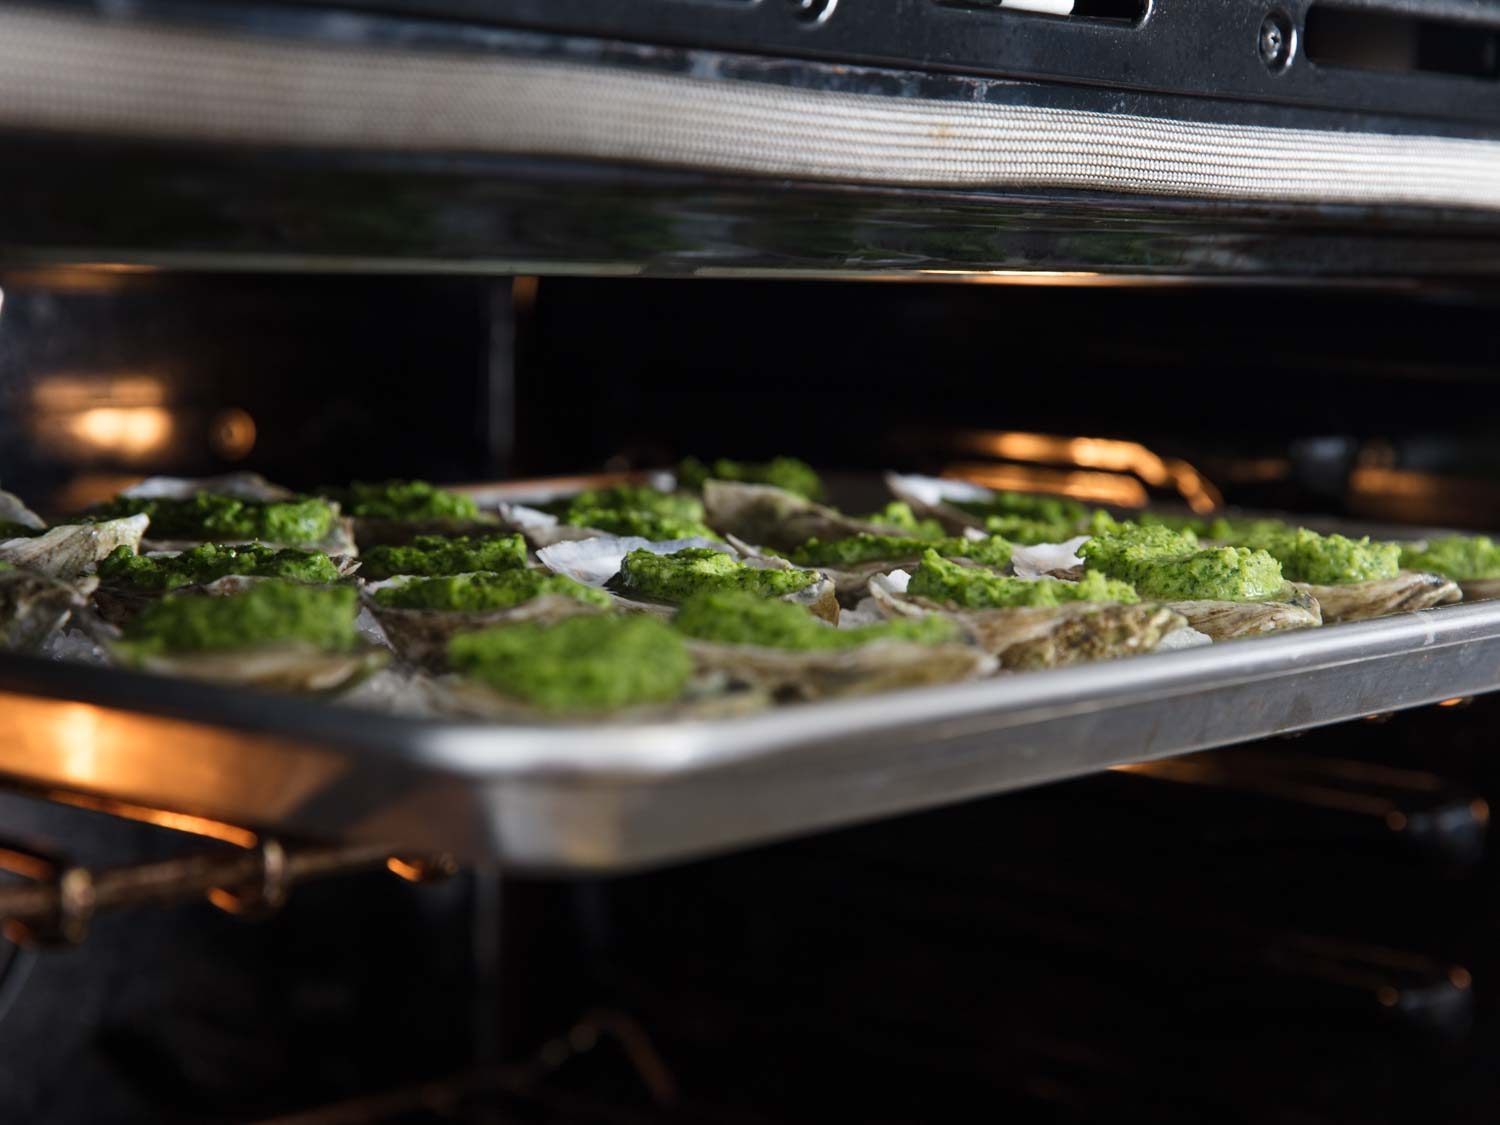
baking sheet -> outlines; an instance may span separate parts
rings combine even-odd
[[[632,725],[511,726],[398,718],[304,698],[263,695],[100,667],[0,653],[0,773],[36,789],[93,793],[293,836],[382,843],[538,871],[599,874],[642,867],[1086,774],[1118,764],[1151,760],[1500,688],[1500,600],[1459,605],[1188,650],[842,701],[795,705],[737,719]]]

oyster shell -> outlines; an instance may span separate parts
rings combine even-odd
[[[835,510],[774,486],[710,480],[704,483],[703,497],[706,523],[721,534],[731,534],[743,540],[779,549],[792,549],[812,538],[841,538],[860,533],[900,536],[910,534],[906,529],[849,518]]]
[[[747,645],[722,645],[690,640],[687,645],[700,670],[719,673],[731,680],[767,690],[780,699],[790,698],[808,700],[870,694],[896,689],[972,679],[992,673],[999,664],[993,656],[965,644],[923,645],[899,641],[878,641],[854,649],[802,652]]]
[[[129,517],[88,524],[71,524],[54,527],[38,537],[12,539],[0,542],[0,560],[13,566],[57,577],[73,577],[84,573],[120,546],[127,546],[133,551],[138,550],[149,520],[144,514]]]
[[[46,524],[36,513],[31,510],[14,494],[0,490],[0,522],[17,524],[39,530],[45,529]]]
[[[407,544],[417,537],[431,535],[448,537],[497,535],[513,530],[493,514],[485,518],[464,519],[446,518],[408,520],[355,516],[351,518],[354,538],[361,550],[375,546]]]
[[[0,570],[0,649],[27,651],[38,648],[63,627],[75,612],[86,610],[88,596],[97,581],[89,577],[72,584],[47,575],[21,570]]]
[[[501,530],[521,533],[532,546],[541,549],[555,544],[587,540],[601,537],[614,538],[601,531],[564,524],[555,515],[519,504],[501,503],[498,509]]]
[[[1325,623],[1349,622],[1402,612],[1418,610],[1459,601],[1463,595],[1458,582],[1434,574],[1402,570],[1396,577],[1330,586],[1295,583],[1296,588],[1317,600]]]
[[[597,536],[589,539],[555,543],[538,551],[537,558],[549,569],[610,593],[622,609],[670,617],[676,606],[633,598],[615,584],[624,556],[634,550],[645,549],[661,556],[691,547],[706,547],[735,557],[749,566],[765,569],[798,569],[784,559],[768,556],[742,554],[727,544],[701,538],[653,542],[637,537]],[[807,608],[818,617],[837,624],[839,605],[834,582],[824,574],[817,583],[784,599]]]
[[[1305,591],[1289,587],[1278,600],[1255,602],[1208,600],[1174,601],[1165,604],[1186,618],[1191,627],[1217,641],[1257,635],[1271,632],[1316,627],[1324,622],[1319,601]]]
[[[1088,661],[1110,659],[1152,651],[1163,637],[1189,624],[1184,617],[1169,607],[1157,604],[1120,605],[1097,603],[1075,603],[1063,606],[980,610],[952,610],[938,603],[906,594],[899,583],[882,576],[871,581],[870,594],[882,612],[891,617],[940,613],[958,622],[981,648],[999,658],[1002,668],[1013,670],[1058,667]]]
[[[379,605],[373,596],[376,591],[400,580],[391,580],[366,586],[361,593],[366,606],[374,616],[395,652],[412,663],[439,670],[447,667],[447,644],[453,636],[492,627],[527,622],[549,624],[576,615],[606,612],[598,607],[561,595],[543,595],[508,609],[479,612],[465,612],[392,608]]]
[[[503,695],[480,682],[451,673],[432,679],[430,687],[434,708],[447,716],[532,725],[620,724],[722,719],[746,715],[770,706],[773,699],[760,690],[728,690],[721,675],[703,676],[691,684],[680,699],[671,703],[634,707],[616,711],[564,714],[542,711],[514,698]]]
[[[967,528],[984,530],[984,520],[959,508],[952,501],[982,501],[993,498],[993,490],[966,481],[909,474],[885,473],[885,483],[896,498],[907,503],[918,518],[936,519],[951,534],[960,534]]]
[[[176,655],[144,657],[131,663],[153,673],[238,687],[309,693],[333,693],[349,688],[384,665],[390,654],[378,649],[364,648],[346,653],[332,653],[301,646],[288,645],[219,652],[199,652]]]
[[[162,591],[147,591],[126,585],[103,584],[95,591],[93,600],[95,608],[102,619],[114,625],[123,624],[149,605],[167,594],[187,593],[214,596],[230,596],[244,592],[257,583],[273,580],[263,576],[229,575],[205,584],[190,585]],[[340,577],[348,577],[358,570],[360,563],[357,557],[339,556],[331,559],[338,571]],[[156,555],[167,555],[175,552],[152,552]]]
[[[1464,601],[1488,600],[1500,597],[1500,579],[1477,579],[1458,582]]]

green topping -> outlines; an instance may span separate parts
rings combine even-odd
[[[908,586],[908,593],[968,609],[1033,607],[1050,607],[1072,602],[1112,602],[1130,604],[1140,601],[1135,591],[1128,583],[1108,579],[1096,572],[1088,571],[1080,582],[1069,582],[1048,578],[1030,580],[998,575],[990,571],[949,562],[930,549],[924,555]]]
[[[772,485],[814,501],[821,499],[823,492],[822,483],[817,473],[806,463],[791,457],[778,457],[767,463],[753,463],[719,459],[707,465],[695,458],[688,458],[680,464],[677,474],[680,485],[687,490],[700,491],[708,479]]]
[[[820,578],[815,572],[751,567],[727,554],[710,548],[687,548],[668,555],[657,555],[645,550],[635,550],[625,556],[617,580],[623,591],[656,601],[679,603],[699,592],[733,590],[742,591],[765,597],[775,597],[795,593],[815,584]]]
[[[911,538],[936,540],[944,537],[944,529],[939,521],[931,519],[918,519],[909,504],[903,501],[892,501],[879,511],[865,516],[855,517],[865,522],[901,529]]]
[[[1065,524],[1071,527],[1077,527],[1090,517],[1090,509],[1077,501],[1057,497],[1011,492],[997,492],[983,500],[965,501],[952,501],[953,506],[978,517],[1002,516],[1021,516],[1051,524]]]
[[[838,629],[821,621],[802,608],[784,601],[767,599],[735,590],[699,594],[686,601],[673,622],[678,631],[696,639],[731,645],[751,645],[801,651],[849,649],[884,640],[896,640],[924,644],[942,644],[958,638],[957,625],[945,618],[934,616],[899,620],[851,629]]]
[[[478,517],[478,507],[472,498],[443,490],[426,481],[391,480],[383,482],[353,482],[345,489],[326,489],[325,494],[338,500],[346,513],[358,517],[403,520],[455,519],[468,520]]]
[[[521,534],[478,537],[417,536],[406,545],[372,547],[362,554],[361,576],[380,580],[400,574],[437,576],[485,571],[499,571],[524,567],[526,563],[526,544]]]
[[[278,643],[301,644],[325,651],[345,651],[356,646],[357,594],[351,587],[317,587],[268,580],[244,593],[226,597],[184,594],[170,595],[149,606],[125,627],[126,649],[138,655],[243,649]]]
[[[537,571],[520,569],[493,573],[476,573],[418,579],[375,591],[375,600],[381,607],[477,613],[509,609],[544,595],[558,595],[607,609],[613,604],[607,595],[564,576],[547,574]]]
[[[1209,532],[1237,530],[1232,541],[1267,552],[1279,561],[1284,575],[1288,580],[1319,585],[1331,585],[1395,577],[1400,568],[1401,546],[1395,543],[1372,542],[1368,537],[1352,539],[1336,534],[1325,536],[1304,528],[1292,530],[1277,521],[1250,521],[1237,527],[1211,528]]]
[[[49,529],[32,527],[26,524],[0,520],[0,541],[17,538],[29,538],[43,535]]]
[[[1193,531],[1175,531],[1159,525],[1145,526],[1108,520],[1112,530],[1089,540],[1078,551],[1092,569],[1132,584],[1143,597],[1167,600],[1254,600],[1276,596],[1285,583],[1279,563],[1265,551],[1231,547],[1201,548]]]
[[[1080,534],[1078,520],[1051,521],[1020,515],[990,515],[985,518],[985,531],[1023,545],[1064,542]]]
[[[95,522],[146,513],[150,520],[149,535],[154,539],[192,539],[213,541],[248,540],[294,545],[313,545],[326,538],[334,525],[336,510],[323,499],[307,497],[288,501],[262,502],[209,493],[199,493],[188,499],[120,497],[90,511],[89,518]]]
[[[325,554],[290,549],[275,549],[256,544],[233,546],[205,544],[170,557],[137,556],[127,545],[118,547],[98,565],[98,576],[107,583],[133,586],[141,590],[164,591],[188,585],[206,584],[230,575],[278,578],[302,583],[325,584],[339,579],[338,569]]]
[[[680,637],[666,623],[644,615],[615,616],[591,615],[570,618],[550,626],[524,624],[456,636],[449,642],[448,659],[453,667],[501,692],[553,712],[598,711],[673,700],[681,693],[692,671],[692,661]]]
[[[853,536],[825,542],[813,538],[790,553],[788,558],[797,565],[843,567],[879,560],[901,560],[919,557],[924,549],[929,547],[944,558],[963,557],[985,566],[1000,568],[1010,563],[1013,545],[997,536],[974,540],[953,537],[928,540],[860,533]]]
[[[1399,563],[1405,568],[1439,574],[1460,581],[1500,578],[1500,548],[1487,536],[1450,536],[1429,540],[1425,547],[1403,544]]]
[[[703,522],[704,512],[702,502],[695,497],[663,492],[648,487],[625,485],[607,489],[587,490],[547,508],[568,525],[591,528],[614,535],[643,537],[655,541],[697,537],[718,538]]]

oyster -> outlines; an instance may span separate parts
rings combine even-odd
[[[1488,600],[1500,597],[1500,579],[1490,578],[1460,581],[1459,585],[1464,601]]]
[[[731,534],[743,540],[779,549],[793,549],[813,538],[832,539],[863,533],[899,536],[910,534],[907,529],[848,517],[835,510],[774,486],[710,480],[702,486],[706,523],[721,534]]]
[[[101,618],[114,625],[123,624],[147,606],[168,594],[184,593],[214,596],[232,596],[244,592],[257,583],[276,580],[268,577],[248,575],[228,575],[208,583],[176,587],[170,590],[144,590],[128,585],[104,583],[99,586],[93,597],[94,606]],[[339,556],[331,558],[340,578],[349,577],[359,569],[360,561],[357,557]],[[170,555],[175,552],[151,552],[154,556]]]
[[[546,593],[511,608],[481,612],[393,608],[379,605],[372,595],[400,579],[366,585],[361,593],[365,605],[374,616],[395,652],[410,662],[432,669],[444,669],[447,665],[447,647],[450,639],[461,633],[523,622],[549,624],[575,615],[605,612],[598,607],[571,597]]]
[[[73,577],[84,573],[121,545],[137,552],[148,524],[145,514],[95,523],[59,525],[36,537],[12,539],[0,542],[0,560],[13,566],[57,577]]]
[[[483,515],[471,519],[449,518],[415,519],[397,519],[362,516],[351,517],[354,538],[361,549],[386,545],[398,546],[406,544],[419,536],[442,536],[446,537],[491,535],[511,529],[506,526],[497,515]]]
[[[617,724],[709,720],[738,717],[766,708],[773,702],[770,696],[760,690],[730,690],[720,675],[703,676],[690,683],[680,699],[669,703],[640,706],[613,711],[580,713],[571,715],[545,711],[514,698],[506,696],[473,679],[450,673],[433,679],[430,684],[431,705],[440,713],[454,717],[533,725]]]
[[[998,657],[1002,667],[1009,670],[1055,667],[1152,651],[1163,637],[1189,624],[1183,616],[1167,606],[1146,603],[1134,605],[1080,602],[1054,607],[972,610],[955,610],[934,601],[906,594],[903,571],[871,580],[870,593],[877,607],[888,617],[914,616],[938,612],[958,622],[980,648]]]
[[[619,589],[615,581],[625,556],[632,551],[644,549],[658,555],[669,555],[689,547],[708,548],[732,556],[749,566],[766,569],[798,569],[784,559],[761,555],[744,555],[728,544],[697,538],[653,542],[637,537],[598,536],[590,539],[555,543],[538,551],[538,559],[549,569],[610,593],[624,610],[670,617],[676,606],[633,598]],[[805,589],[786,596],[785,600],[804,606],[817,616],[834,623],[838,621],[839,607],[834,581],[822,574],[819,581]]]
[[[0,648],[11,650],[31,650],[39,647],[60,630],[77,611],[86,610],[88,594],[93,590],[96,581],[89,577],[72,584],[47,575],[22,570],[0,569]]]
[[[884,479],[892,494],[909,505],[917,517],[935,519],[951,534],[961,534],[965,528],[984,529],[985,520],[958,507],[953,501],[981,502],[994,497],[992,490],[966,481],[909,474],[886,473]]]
[[[1281,599],[1270,601],[1189,600],[1166,603],[1169,607],[1183,616],[1192,628],[1217,641],[1257,635],[1271,632],[1316,627],[1324,622],[1319,600],[1308,593],[1289,584]]]
[[[769,691],[776,697],[806,700],[870,694],[907,687],[961,681],[991,674],[998,665],[995,657],[966,644],[923,645],[904,641],[877,641],[856,648],[815,651],[790,651],[760,646],[719,644],[690,640],[687,645],[699,669],[719,673],[731,680]]]
[[[537,548],[544,548],[554,544],[606,537],[602,531],[563,524],[557,516],[521,504],[501,503],[498,509],[501,529],[522,534],[531,545]]]
[[[1328,586],[1295,583],[1296,589],[1317,600],[1325,623],[1349,622],[1402,612],[1418,610],[1459,601],[1464,596],[1457,582],[1434,574],[1402,570],[1395,577]]]
[[[365,648],[350,652],[329,652],[298,645],[275,645],[247,649],[150,656],[135,662],[138,667],[154,673],[233,686],[311,693],[334,693],[350,687],[384,666],[390,655],[376,648]]]
[[[204,478],[187,478],[160,476],[147,478],[120,492],[121,498],[187,500],[199,493],[221,495],[248,501],[275,502],[295,499],[298,494],[253,472],[239,472]],[[325,539],[315,544],[297,544],[301,549],[318,550],[332,556],[339,555],[354,556],[358,554],[352,519],[339,515]],[[203,539],[180,540],[148,538],[142,542],[142,549],[150,551],[181,551],[207,541]],[[215,539],[224,546],[244,541]]]

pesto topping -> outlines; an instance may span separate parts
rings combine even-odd
[[[472,573],[419,579],[380,589],[374,595],[377,605],[392,608],[478,613],[509,609],[544,595],[558,595],[607,609],[613,604],[607,595],[565,576],[545,574],[539,571],[516,569],[495,573]]]
[[[169,595],[148,607],[125,627],[126,650],[140,656],[191,652],[233,650],[283,643],[300,644],[326,651],[346,651],[356,646],[357,594],[351,587],[317,587],[269,580],[244,593],[226,597],[185,594]]]
[[[120,497],[90,511],[88,519],[99,521],[146,513],[150,520],[149,533],[152,539],[195,539],[211,541],[249,540],[292,545],[313,545],[327,537],[337,516],[334,508],[321,498],[303,497],[288,501],[262,502],[209,493],[199,493],[188,499]]]
[[[361,574],[367,578],[381,579],[400,574],[434,576],[487,571],[498,571],[524,567],[526,563],[526,547],[523,535],[515,534],[478,537],[417,536],[405,545],[372,547],[362,554]]]
[[[924,548],[930,548],[944,558],[963,557],[985,566],[1000,568],[1011,562],[1012,544],[996,536],[975,540],[952,537],[929,540],[861,533],[853,536],[824,542],[814,538],[788,554],[788,558],[797,565],[843,567],[879,560],[898,560],[920,557]]]
[[[1277,521],[1254,521],[1238,529],[1232,541],[1267,552],[1279,561],[1284,575],[1288,580],[1319,585],[1331,585],[1395,577],[1400,568],[1401,546],[1395,543],[1372,542],[1368,537],[1352,539],[1336,534],[1324,536],[1304,528],[1288,529]]]
[[[455,636],[449,643],[448,656],[451,666],[504,694],[553,712],[610,710],[629,706],[670,701],[680,694],[692,672],[692,661],[680,637],[665,623],[645,615],[614,616],[589,615],[569,618],[550,626],[523,624]]]
[[[635,550],[625,556],[618,577],[619,586],[625,591],[648,599],[678,604],[695,594],[707,591],[738,590],[764,597],[777,597],[798,592],[815,584],[820,579],[817,573],[805,570],[786,570],[751,567],[727,554],[710,548],[689,548],[667,555],[657,555],[645,550]]]
[[[1159,525],[1145,526],[1108,520],[1114,530],[1089,540],[1078,551],[1090,568],[1132,584],[1142,597],[1167,600],[1255,600],[1278,595],[1285,582],[1278,561],[1265,551],[1234,547],[1202,548],[1192,531],[1175,531]]]
[[[1052,521],[1021,515],[989,515],[984,520],[986,531],[1022,545],[1063,542],[1080,534],[1079,521],[1069,520]]]
[[[1110,602],[1132,604],[1139,601],[1136,591],[1126,582],[1111,580],[1091,570],[1077,583],[1048,578],[1029,580],[999,575],[987,570],[959,565],[941,558],[936,552],[928,550],[908,584],[908,593],[968,609],[1035,607],[1050,607],[1072,602]]]
[[[736,591],[721,591],[695,595],[684,604],[673,621],[679,631],[696,639],[731,645],[750,645],[800,651],[851,649],[885,639],[923,644],[942,644],[958,638],[957,625],[945,618],[934,616],[899,620],[850,629],[839,629],[821,621],[802,608],[790,603]]]
[[[1400,565],[1405,568],[1439,574],[1460,581],[1500,578],[1500,548],[1487,536],[1450,536],[1429,540],[1424,548],[1408,544],[1401,547]]]
[[[932,519],[918,519],[909,504],[903,501],[892,501],[879,511],[857,518],[865,522],[902,529],[907,532],[910,538],[937,540],[944,537],[944,529],[939,521]]]
[[[969,501],[952,501],[953,506],[978,517],[1003,516],[1021,516],[1051,524],[1065,524],[1074,528],[1090,517],[1090,511],[1085,505],[1073,500],[1058,497],[1003,491],[981,500]]]
[[[136,587],[141,590],[164,591],[188,585],[206,584],[230,575],[279,578],[302,583],[321,584],[332,583],[339,578],[338,569],[325,554],[290,549],[275,549],[256,544],[233,546],[205,544],[171,557],[138,556],[127,546],[118,547],[98,565],[97,573],[103,582]]]
[[[625,485],[606,489],[589,490],[547,507],[567,525],[590,528],[620,536],[637,536],[657,541],[692,537],[719,538],[704,523],[704,507],[696,497],[662,492],[648,487]]]
[[[357,517],[401,520],[472,519],[478,517],[478,508],[473,498],[443,490],[426,481],[416,480],[391,480],[383,482],[354,482],[344,489],[326,489],[324,494],[338,500],[346,513]]]
[[[767,463],[738,462],[726,459],[718,459],[707,465],[695,458],[690,457],[681,462],[676,475],[682,487],[694,491],[700,491],[707,479],[772,485],[815,501],[821,499],[823,492],[822,483],[817,473],[803,461],[788,457],[778,457]]]
[[[46,533],[47,528],[36,528],[26,524],[0,520],[0,540],[37,537]]]

